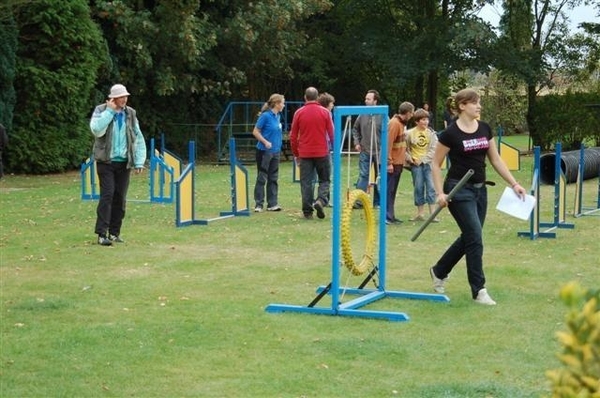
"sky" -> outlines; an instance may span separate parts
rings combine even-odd
[[[597,9],[596,9],[590,5],[588,6],[581,6],[569,11],[568,13],[570,21],[569,26],[570,26],[570,30],[574,32],[578,30],[577,26],[582,22],[599,22],[598,13]],[[499,5],[495,6],[485,5],[478,15],[485,20],[490,22],[496,28],[502,12],[502,7]]]

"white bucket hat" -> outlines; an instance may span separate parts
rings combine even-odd
[[[110,94],[107,96],[110,98],[117,98],[121,97],[128,96],[130,95],[127,90],[125,86],[121,84],[116,84],[111,87]]]

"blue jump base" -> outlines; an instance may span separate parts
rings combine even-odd
[[[382,319],[393,321],[407,321],[411,318],[404,312],[385,311],[362,309],[362,307],[382,299],[389,298],[427,300],[439,302],[450,302],[449,298],[445,295],[386,290],[386,233],[385,214],[387,206],[387,200],[386,195],[381,195],[379,213],[379,252],[378,256],[379,264],[375,266],[362,284],[357,288],[340,287],[340,277],[341,217],[342,201],[341,186],[342,116],[359,115],[381,115],[383,120],[381,135],[381,153],[387,153],[387,126],[388,106],[336,106],[334,110],[334,124],[335,128],[333,154],[333,186],[332,197],[333,209],[332,222],[331,271],[332,277],[330,285],[316,289],[319,294],[308,306],[284,304],[269,304],[264,310],[269,313],[293,312],[320,315],[343,316]],[[380,192],[387,192],[387,166],[384,161],[380,166]],[[331,296],[331,307],[316,307],[315,304],[326,294]],[[366,289],[362,287],[376,274],[378,274],[378,285],[376,289]],[[347,294],[360,296],[346,302],[341,302],[339,297]]]

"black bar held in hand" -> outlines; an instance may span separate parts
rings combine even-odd
[[[420,227],[412,237],[411,241],[415,241],[427,227],[436,217],[440,212],[443,208],[437,205],[435,209]],[[469,169],[465,174],[447,195],[447,201],[450,201],[456,192],[464,186],[474,173],[474,169]]]

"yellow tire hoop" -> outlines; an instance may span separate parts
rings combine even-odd
[[[361,190],[354,190],[350,192],[348,200],[343,209],[341,224],[341,245],[343,261],[345,265],[353,275],[360,275],[371,269],[374,265],[375,243],[376,238],[374,210],[371,203],[371,199],[367,193]],[[360,263],[357,266],[354,261],[350,241],[350,223],[353,207],[357,201],[361,202],[365,214],[367,231],[365,252]]]

